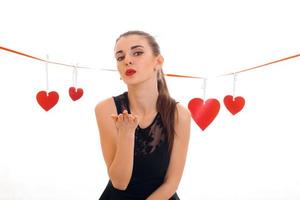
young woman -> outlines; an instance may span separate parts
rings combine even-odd
[[[103,100],[96,105],[95,112],[100,135],[101,146],[103,155],[106,165],[108,175],[110,179],[99,200],[180,200],[176,192],[184,170],[190,135],[191,116],[189,110],[170,97],[162,69],[164,59],[160,53],[159,45],[151,35],[145,32],[139,31],[129,31],[124,33],[116,40],[115,49],[115,57],[121,78],[127,86],[128,90],[121,94]]]

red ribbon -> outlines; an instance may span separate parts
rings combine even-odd
[[[231,75],[244,72],[262,67],[280,62],[294,58],[299,57],[300,55],[300,54],[295,54],[297,55],[290,56],[277,60],[273,61],[263,64],[253,67],[242,70],[235,72],[224,74],[220,76],[222,76]],[[74,67],[75,66],[67,64],[56,62],[50,61],[33,56],[14,50],[5,47],[1,47],[0,45],[0,49],[13,53],[17,54],[37,60],[50,63],[53,64],[61,65],[70,67]],[[190,78],[203,79],[203,77],[195,76],[191,76],[175,74],[164,74],[165,76],[183,78]],[[115,71],[117,70],[109,69],[103,69],[101,70],[110,71]],[[78,65],[78,68],[89,68],[87,67],[79,67]]]

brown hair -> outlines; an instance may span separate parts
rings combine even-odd
[[[158,70],[157,75],[158,92],[159,92],[158,98],[156,104],[156,108],[159,113],[160,113],[163,124],[163,132],[166,133],[169,145],[169,152],[171,152],[173,146],[175,131],[175,112],[177,111],[176,106],[176,101],[170,96],[166,82],[164,76],[162,68],[161,70]],[[129,31],[122,34],[117,38],[116,43],[121,37],[125,37],[131,35],[137,35],[145,37],[145,38],[148,42],[151,48],[154,55],[156,56],[160,55],[160,48],[154,37],[152,36],[148,33],[141,31],[136,30],[134,31]]]

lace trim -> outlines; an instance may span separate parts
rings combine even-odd
[[[141,155],[147,155],[152,153],[158,148],[162,146],[162,145],[165,141],[165,134],[163,134],[163,128],[161,123],[160,122],[160,117],[156,117],[155,121],[152,125],[145,129],[137,128],[135,137],[136,141],[135,145],[135,154],[136,156]]]
[[[144,156],[152,153],[157,149],[161,147],[166,140],[166,136],[163,132],[163,125],[161,120],[161,116],[158,112],[157,114],[152,122],[149,126],[145,128],[137,127],[135,133],[135,142],[134,155],[137,156]],[[118,112],[123,112],[124,109],[127,109],[129,113],[130,112],[128,96],[127,97],[128,92],[124,92],[123,94],[118,97],[119,109],[122,109]]]

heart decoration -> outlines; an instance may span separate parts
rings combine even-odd
[[[232,95],[228,95],[224,97],[223,101],[227,109],[234,115],[242,110],[245,104],[245,99],[243,97],[239,96],[238,96],[233,99],[233,96]]]
[[[46,111],[50,110],[53,106],[55,106],[59,99],[59,96],[57,92],[53,91],[52,91],[48,93],[45,91],[39,91],[36,96],[37,101],[40,106]]]
[[[83,94],[83,89],[81,88],[77,88],[77,89],[74,87],[70,87],[69,90],[69,95],[73,101],[75,101],[81,98]]]
[[[204,131],[211,123],[214,120],[218,113],[220,109],[220,104],[218,100],[216,99],[208,99],[204,102],[201,98],[194,98],[188,102],[188,107],[191,113],[192,117],[199,127]]]

